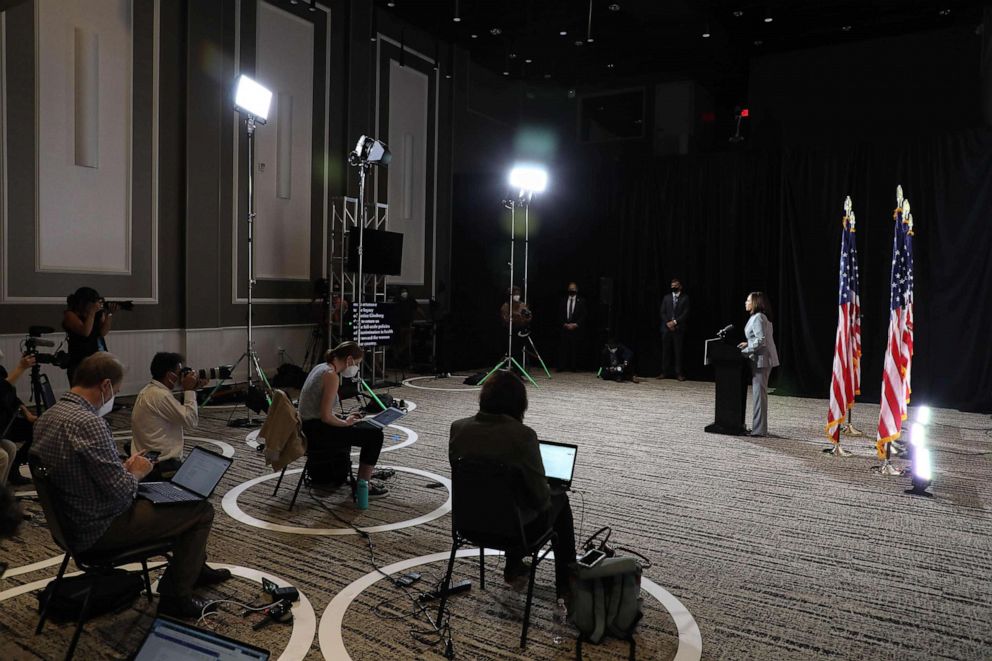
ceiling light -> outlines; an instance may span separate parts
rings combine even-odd
[[[553,76],[549,73],[545,73],[544,76],[545,79],[549,79]]]
[[[703,38],[710,38],[711,34],[709,26],[708,25],[704,27],[704,28],[701,35]]]
[[[738,18],[742,17],[744,13],[743,10],[733,10],[733,16],[737,18]]]
[[[456,16],[452,18],[453,22],[461,22],[461,18],[457,16]]]
[[[457,23],[461,21],[459,5],[459,0],[455,0],[454,15],[452,20]]]
[[[763,45],[763,41],[761,40],[756,40],[753,42],[754,46],[759,46]]]
[[[511,59],[516,59],[517,57],[517,53],[513,52],[512,52],[507,56]]]
[[[525,58],[525,63],[529,63],[528,64],[532,63],[533,60],[529,58],[527,58],[526,60]]]
[[[291,4],[295,5],[299,3],[299,0],[291,0]]]
[[[847,32],[851,31],[852,30],[852,26],[850,25],[846,25],[841,27],[842,31]]]
[[[765,23],[769,23],[773,22],[774,18],[771,14],[770,10],[766,10],[765,15],[763,20]]]
[[[397,4],[393,1],[391,0],[387,2],[387,7],[393,8]]]
[[[498,35],[502,34],[502,30],[498,27],[494,27],[489,31],[491,35],[496,36],[500,36]]]
[[[311,0],[310,2],[309,11],[314,13],[317,9],[316,8],[316,0]]]
[[[594,38],[592,37],[588,37],[586,41],[588,42],[586,43],[592,43],[594,42]]]
[[[615,68],[615,67],[614,63],[608,63],[607,66],[607,68],[611,69]]]
[[[575,46],[583,46],[585,42],[581,40],[577,40],[574,42]]]
[[[566,30],[562,30],[559,32],[560,36],[567,36],[567,34],[568,34]]]
[[[505,70],[501,73],[505,76],[509,76],[510,74],[511,73],[507,70]]]
[[[474,33],[470,35],[472,39],[477,39],[479,35],[475,33]]]
[[[951,10],[947,8],[939,10],[939,15],[942,16],[948,16],[951,12]]]
[[[620,10],[620,5],[616,3],[613,3],[608,6],[608,10],[616,12]]]

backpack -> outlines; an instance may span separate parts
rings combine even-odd
[[[628,641],[630,648],[629,659],[635,659],[636,644],[632,634],[643,616],[641,590],[642,567],[651,565],[646,559],[628,550],[634,557],[622,557],[617,555],[617,551],[606,544],[610,534],[609,528],[604,528],[592,536],[582,547],[588,549],[597,547],[594,541],[601,533],[606,532],[606,538],[597,546],[608,555],[593,567],[585,567],[577,564],[572,566],[571,586],[571,597],[568,606],[569,618],[580,633],[576,648],[576,658],[581,660],[581,647],[583,640],[598,645],[607,635]]]
[[[141,574],[128,572],[122,569],[94,569],[79,575],[64,578],[56,584],[55,580],[51,582],[38,594],[39,610],[48,602],[48,614],[53,620],[61,622],[75,621],[81,619],[83,606],[89,594],[89,602],[85,620],[109,612],[117,613],[129,608],[144,589],[144,581]]]

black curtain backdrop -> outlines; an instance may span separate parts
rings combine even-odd
[[[782,364],[772,381],[781,394],[827,397],[836,327],[840,226],[844,197],[851,194],[856,215],[863,315],[862,401],[879,401],[889,309],[889,283],[896,185],[901,184],[912,205],[915,226],[915,293],[916,349],[913,372],[914,402],[976,410],[992,409],[992,304],[992,131],[982,129],[907,143],[674,157],[620,165],[603,159],[586,169],[582,189],[600,222],[599,236],[619,237],[615,258],[606,269],[615,273],[618,336],[635,350],[640,375],[660,372],[659,302],[673,274],[681,277],[692,302],[693,313],[686,343],[691,378],[711,378],[708,368],[702,366],[703,340],[728,323],[744,328],[744,299],[750,290],[766,290],[774,306],[775,335]]]

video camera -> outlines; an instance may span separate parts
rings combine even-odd
[[[200,379],[214,380],[215,379],[222,380],[230,378],[233,370],[233,365],[220,365],[220,366],[196,370],[197,374]],[[182,370],[183,375],[191,372],[196,371],[192,368],[187,367]]]
[[[41,338],[42,335],[55,332],[55,328],[44,326],[30,326],[28,332],[28,336],[24,341],[24,355],[29,355],[34,356],[37,364],[51,364],[62,369],[66,369],[69,365],[69,356],[67,352],[61,350],[54,353],[42,353],[38,351],[37,346],[48,347],[55,347],[55,342]]]

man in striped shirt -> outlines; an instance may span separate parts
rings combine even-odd
[[[124,368],[117,358],[107,352],[99,352],[87,358],[75,370],[72,388],[36,422],[32,452],[44,463],[53,487],[55,504],[64,515],[66,540],[74,551],[114,549],[159,539],[175,539],[172,561],[159,583],[159,612],[176,617],[198,617],[205,602],[192,596],[193,587],[215,583],[230,577],[230,571],[210,569],[206,564],[206,544],[214,515],[213,508],[207,500],[158,508],[147,500],[136,500],[138,482],[152,470],[150,462],[139,454],[121,462],[109,427],[102,417],[112,410],[114,398],[123,380]]]

